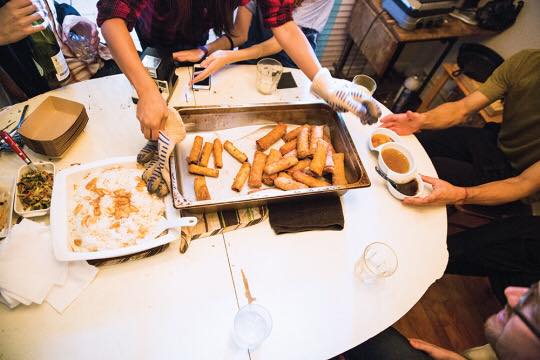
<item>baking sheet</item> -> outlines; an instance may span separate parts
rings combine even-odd
[[[226,108],[186,109],[179,110],[188,131],[186,138],[176,148],[174,161],[171,163],[174,205],[179,209],[188,209],[192,211],[211,211],[261,205],[271,201],[278,201],[300,196],[331,194],[343,194],[346,190],[370,186],[370,182],[344,123],[340,116],[324,104],[296,104],[289,105],[253,106]],[[223,165],[218,178],[205,177],[212,200],[196,201],[193,184],[195,175],[189,174],[186,159],[190,152],[195,136],[202,136],[205,142],[213,142],[216,137],[224,143],[227,139],[248,156],[248,160],[251,164],[256,148],[256,141],[270,131],[278,121],[286,123],[289,131],[303,124],[320,125],[328,125],[331,131],[332,141],[336,151],[345,153],[346,173],[349,184],[344,186],[333,186],[285,191],[263,185],[260,190],[249,188],[246,182],[240,193],[233,191],[231,186],[241,164],[224,150],[223,155]],[[277,150],[283,145],[284,141],[280,140],[271,147]],[[208,167],[215,168],[212,155]]]

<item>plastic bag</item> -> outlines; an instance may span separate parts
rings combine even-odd
[[[99,54],[98,50],[99,46],[99,38],[96,24],[86,18],[81,16],[67,15],[64,19],[62,26],[62,33],[63,41],[72,51],[78,59],[88,64],[95,62],[96,58]]]

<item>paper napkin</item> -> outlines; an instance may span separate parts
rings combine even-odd
[[[25,219],[21,223],[14,226],[8,238],[0,243],[0,301],[12,308],[20,303],[27,305],[33,303],[40,304],[45,300],[60,313],[71,304],[93,279],[97,272],[97,268],[89,265],[85,262],[78,262],[70,264],[56,260],[53,253],[49,226]]]

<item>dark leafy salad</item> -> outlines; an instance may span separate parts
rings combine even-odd
[[[53,183],[53,174],[42,170],[37,171],[32,171],[22,176],[20,180],[17,184],[18,196],[25,210],[35,210],[48,209],[50,206]]]

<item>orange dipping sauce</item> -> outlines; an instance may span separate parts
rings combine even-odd
[[[383,150],[381,154],[384,162],[388,167],[392,171],[403,174],[408,172],[410,168],[409,162],[407,158],[403,153],[398,150],[392,148],[388,148]]]

